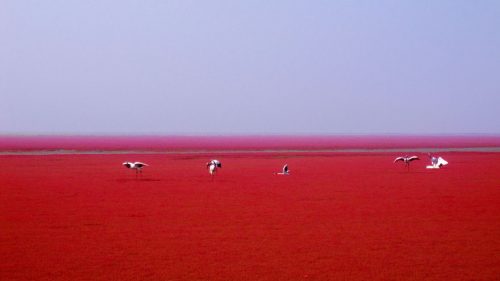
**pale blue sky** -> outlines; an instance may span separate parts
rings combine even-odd
[[[357,134],[453,134],[476,133],[500,134],[500,1],[200,1],[38,1],[2,0],[0,6],[0,134]]]

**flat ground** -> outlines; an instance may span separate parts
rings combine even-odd
[[[1,155],[0,161],[0,279],[5,280],[359,280],[498,280],[500,274],[500,153],[447,152],[440,154],[451,164],[440,170],[426,170],[427,159],[413,163],[410,172],[406,171],[401,163],[393,164],[395,153],[282,153],[181,154],[177,155],[148,154],[44,155]],[[141,177],[119,165],[124,161],[142,161],[150,164]],[[212,182],[204,165],[211,157],[223,161],[223,167]],[[292,176],[272,175],[286,163],[290,165]]]

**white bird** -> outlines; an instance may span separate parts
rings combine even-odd
[[[421,160],[417,157],[419,156],[412,156],[410,157],[407,155],[403,157],[398,157],[394,160],[394,164],[395,163],[399,161],[403,161],[408,169],[409,171],[410,162],[416,160]]]
[[[426,168],[431,169],[439,169],[443,166],[444,166],[448,164],[448,162],[441,157],[436,157],[432,156],[429,152],[429,156],[431,160],[431,165],[426,166]]]
[[[131,169],[135,169],[136,171],[136,176],[139,172],[140,173],[142,174],[142,170],[145,166],[149,166],[150,165],[141,162],[125,162],[121,164],[127,168]]]
[[[221,162],[219,160],[215,160],[215,159],[208,162],[206,164],[207,168],[208,166],[209,172],[213,177],[216,173],[216,171],[217,169],[222,167]]]
[[[287,175],[291,174],[288,172],[290,172],[287,164],[285,164],[282,169],[282,172],[278,173],[275,174],[279,175]]]

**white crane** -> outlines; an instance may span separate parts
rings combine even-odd
[[[121,164],[127,168],[131,169],[135,169],[136,171],[136,176],[139,172],[140,173],[142,174],[142,170],[145,166],[149,166],[150,165],[141,162],[125,162]]]
[[[449,163],[441,157],[436,157],[432,156],[429,152],[429,156],[431,161],[431,165],[426,166],[427,169],[439,169],[443,166],[447,165]]]
[[[276,173],[274,174],[281,175],[290,175],[290,173],[288,172],[290,172],[287,164],[285,164],[282,169],[282,172]]]
[[[207,168],[209,169],[209,172],[213,177],[216,173],[217,169],[222,167],[221,162],[219,160],[215,160],[215,159],[206,163]]]
[[[419,156],[411,156],[405,155],[407,156],[398,157],[394,160],[394,164],[395,163],[399,161],[403,161],[408,169],[409,171],[410,162],[416,160],[421,160],[417,157]]]

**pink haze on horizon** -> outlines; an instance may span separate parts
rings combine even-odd
[[[136,149],[153,151],[158,150],[230,150],[241,149],[245,150],[286,149],[309,149],[313,150],[330,149],[373,149],[408,148],[455,148],[478,147],[500,147],[500,136],[0,136],[0,151],[25,150],[55,150],[59,149],[78,150],[131,150]]]

